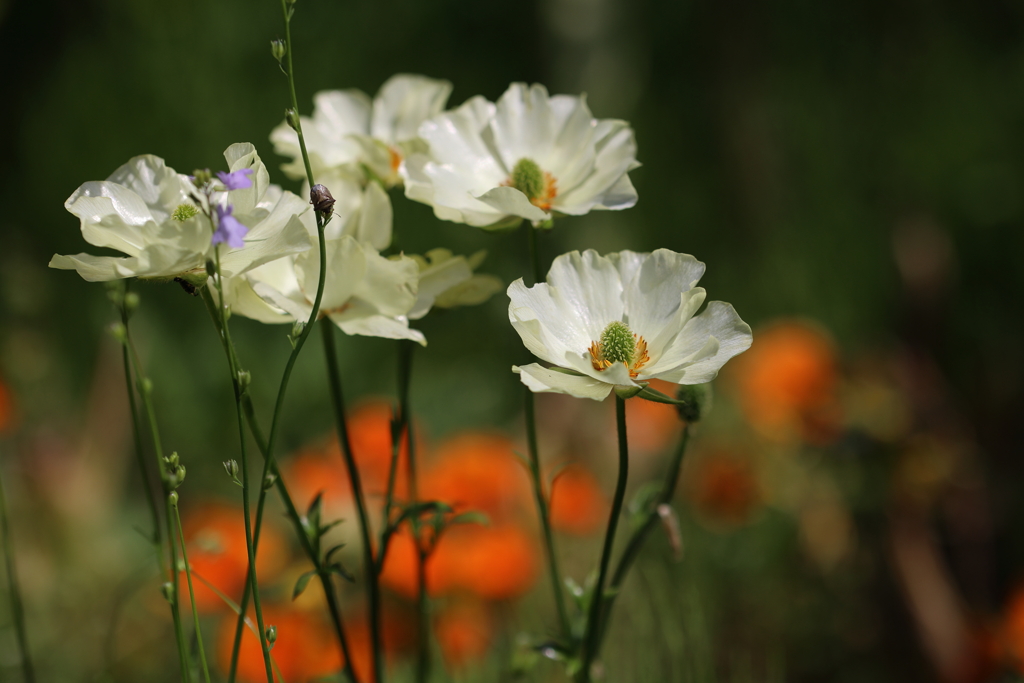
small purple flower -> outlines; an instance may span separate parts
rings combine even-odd
[[[249,177],[255,172],[251,167],[228,173],[222,171],[217,173],[217,177],[228,191],[242,189],[247,189],[252,187],[252,179]]]
[[[212,239],[212,244],[225,243],[232,248],[241,248],[245,244],[243,238],[248,231],[247,227],[231,215],[233,211],[233,206],[229,205],[225,206],[220,205],[216,205],[217,221],[217,228],[214,233]]]

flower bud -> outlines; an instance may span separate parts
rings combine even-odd
[[[272,55],[279,64],[287,53],[285,42],[280,39],[271,40],[271,51]]]
[[[711,394],[709,385],[705,384],[679,386],[676,399],[685,403],[675,405],[681,419],[689,423],[698,422],[710,410],[711,402]]]
[[[198,169],[193,172],[191,179],[193,184],[196,188],[202,188],[212,181],[212,172],[208,169]]]
[[[140,302],[140,298],[138,294],[134,292],[128,292],[124,298],[124,306],[127,311],[130,312],[137,308]]]
[[[287,108],[285,111],[285,119],[289,126],[294,130],[298,131],[300,127],[300,121],[299,116],[294,108]]]
[[[152,381],[148,378],[142,378],[140,382],[140,387],[142,392],[148,395],[152,392],[153,386]]]
[[[237,370],[237,380],[239,392],[244,394],[250,385],[251,381],[251,373],[247,370]]]
[[[172,491],[168,496],[168,501],[172,507],[177,507],[179,497],[176,491]]]
[[[277,476],[273,473],[268,473],[264,479],[263,484],[263,489],[268,490],[273,487],[277,480]]]
[[[174,588],[172,582],[164,582],[161,587],[161,591],[167,602],[173,605],[175,604],[174,593]]]
[[[125,344],[127,341],[127,329],[123,323],[118,322],[110,325],[109,332],[113,338],[121,344]]]
[[[233,478],[238,478],[239,468],[238,464],[234,459],[226,461],[223,465],[228,475]]]
[[[312,187],[310,191],[310,202],[316,211],[320,212],[325,218],[331,216],[335,200],[328,189],[323,184],[317,184]]]
[[[276,641],[277,635],[277,629],[275,625],[268,625],[265,630],[265,635],[268,646],[268,649],[273,647]]]
[[[217,274],[217,269],[214,260],[208,259],[205,264],[205,269],[207,276],[212,277]]]

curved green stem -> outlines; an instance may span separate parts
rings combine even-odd
[[[328,376],[339,439],[349,478],[358,517],[361,540],[363,545],[364,573],[366,577],[374,675],[373,680],[379,683],[384,681],[379,581],[371,538],[370,526],[359,472],[352,450],[345,417],[345,406],[334,340],[333,329],[334,324],[328,317],[320,321],[328,370]]]
[[[546,493],[543,484],[543,478],[540,463],[535,416],[535,404],[533,392],[525,386],[525,409],[528,447],[530,463],[530,474],[546,547],[546,552],[554,599],[558,614],[561,633],[566,645],[570,644],[572,637],[571,628],[562,588],[562,577],[558,564]]]
[[[177,504],[169,501],[169,507],[173,509],[178,532],[189,593],[190,602],[201,665],[205,682],[210,683],[210,678],[196,605],[191,571],[188,558],[186,545]]]
[[[667,470],[661,491],[642,523],[631,536],[617,564],[609,585],[609,596],[599,630],[598,646],[603,639],[619,589],[638,555],[646,538],[657,524],[660,515],[659,510],[660,506],[670,504],[673,498],[690,435],[688,423],[684,428],[678,445]]]
[[[10,597],[11,609],[21,657],[23,675],[25,683],[35,683],[35,676],[27,634],[22,597],[17,577],[7,509],[2,478],[2,468],[0,468],[0,532],[3,538],[3,544]]]
[[[628,474],[628,445],[626,425],[625,399],[616,395],[616,418],[618,434],[619,458],[619,472],[603,548],[597,582],[593,590],[583,643],[582,664],[579,675],[580,683],[589,683],[591,676],[591,668],[599,649],[599,627],[605,602],[604,588],[620,514],[623,504]]]
[[[532,224],[527,227],[528,241],[532,272],[534,280],[534,284],[541,282],[542,278],[539,257],[538,240],[537,229]]]

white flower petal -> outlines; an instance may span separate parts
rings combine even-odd
[[[549,392],[566,394],[581,398],[585,398],[600,401],[606,398],[613,388],[613,385],[585,376],[577,376],[547,369],[536,363],[524,366],[513,366],[513,372],[520,375],[520,379],[532,392]]]
[[[416,303],[408,313],[408,318],[414,320],[420,319],[426,315],[440,295],[472,277],[472,272],[465,258],[461,256],[454,256],[446,250],[434,250],[426,255],[433,258],[427,266],[420,266]]]
[[[575,187],[560,185],[558,194],[552,203],[553,210],[570,215],[581,215],[595,208],[625,209],[635,204],[635,189],[631,199],[628,195],[628,188],[621,183],[622,177],[631,169],[635,167],[636,145],[633,132],[626,122],[606,120],[599,122],[594,136],[598,139],[593,172]]]
[[[419,268],[414,259],[404,256],[387,258],[368,247],[364,247],[366,269],[353,291],[353,297],[373,307],[374,311],[390,317],[406,316],[416,301],[416,291],[419,275]]]
[[[580,328],[589,340],[580,351],[585,351],[591,341],[597,340],[609,323],[623,320],[623,289],[618,270],[613,262],[591,249],[582,253],[575,251],[555,257],[546,281],[555,289],[554,297],[562,309],[563,320],[572,319],[572,325]]]
[[[409,328],[407,319],[367,313],[357,307],[338,315],[332,315],[331,318],[345,334],[371,336],[394,339],[409,339],[426,347],[426,338],[420,331]]]
[[[121,185],[137,195],[146,205],[154,220],[159,223],[168,219],[176,207],[183,203],[190,202],[188,195],[192,188],[188,177],[178,173],[166,165],[163,159],[152,155],[140,155],[120,167],[109,177],[108,181]]]
[[[555,117],[550,107],[548,93],[542,84],[528,86],[524,83],[513,83],[498,100],[491,126],[495,146],[506,169],[510,170],[523,158],[531,159],[547,170],[549,156],[554,148],[557,134]]]
[[[493,209],[500,216],[516,216],[536,222],[544,221],[550,218],[550,214],[537,207],[520,191],[511,187],[504,186],[494,188],[476,198]]]
[[[417,137],[418,126],[426,119],[438,114],[443,110],[453,86],[449,81],[433,79],[418,75],[398,74],[388,79],[381,87],[373,103],[372,117],[370,125],[370,135],[388,144],[392,145]]]
[[[658,249],[646,257],[635,271],[630,273],[637,264],[636,255],[631,252],[622,252],[618,257],[618,267],[623,276],[624,291],[623,296],[625,308],[628,312],[626,322],[635,333],[645,337],[652,351],[652,360],[657,360],[656,354],[696,311],[704,299],[704,290],[700,290],[700,295],[683,296],[682,303],[685,316],[680,318],[681,304],[680,294],[690,291],[705,272],[705,265],[689,254],[681,254],[664,249]]]
[[[54,255],[47,266],[51,268],[69,270],[76,270],[83,279],[90,282],[101,282],[132,277],[138,268],[138,259],[134,257],[121,257],[95,256],[84,253],[74,255]]]
[[[731,358],[749,348],[752,338],[750,326],[743,322],[730,304],[716,301],[709,303],[704,312],[693,318],[685,325],[659,360],[657,373],[644,373],[642,377],[654,377],[681,384],[696,384],[708,382],[715,378],[721,367]]]
[[[575,316],[566,312],[552,287],[545,283],[539,283],[527,289],[521,278],[509,285],[507,292],[510,298],[509,313],[510,322],[519,334],[527,348],[537,357],[554,364],[561,365],[567,354],[584,354],[589,347],[593,339]]]
[[[326,276],[320,308],[325,312],[343,308],[348,304],[367,272],[367,253],[363,246],[349,236],[345,235],[336,239],[326,241]],[[309,303],[313,301],[318,287],[320,268],[318,243],[314,243],[312,248],[296,257],[295,268],[298,282]]]
[[[249,168],[253,170],[252,174],[248,176],[251,181],[251,187],[228,192],[228,201],[234,208],[234,215],[240,218],[245,215],[253,214],[257,209],[257,205],[265,194],[269,185],[269,175],[265,166],[251,143],[235,143],[227,148],[223,154],[230,172]]]
[[[147,206],[137,194],[118,184],[107,181],[94,181],[83,184],[65,201],[65,208],[80,219],[82,234],[86,241],[95,246],[113,248],[130,255],[136,255],[146,245],[145,230],[155,231],[156,224]]]

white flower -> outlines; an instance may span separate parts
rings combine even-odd
[[[325,238],[331,239],[345,235],[349,235],[379,251],[386,249],[391,244],[393,229],[393,211],[388,195],[379,183],[368,183],[365,187],[336,170],[324,172],[316,177],[317,182],[327,187],[335,200],[332,217],[325,227]],[[317,230],[314,212],[310,211],[301,217],[312,240],[317,242]],[[303,182],[303,196],[308,196],[310,187],[307,182]]]
[[[480,227],[500,228],[518,224],[524,218],[538,224],[556,214],[581,215],[595,209],[625,209],[634,205],[638,197],[626,172],[637,167],[635,136],[626,121],[593,119],[583,97],[560,95],[550,97],[543,86],[513,83],[495,105],[477,96],[456,109],[430,118],[419,127],[419,136],[429,144],[429,153],[408,156],[401,168],[408,197],[431,205],[439,218]]]
[[[403,157],[424,147],[417,137],[417,129],[422,121],[442,111],[451,91],[451,83],[416,75],[397,74],[384,83],[373,101],[363,92],[355,89],[318,92],[314,97],[313,118],[302,117],[301,123],[312,168],[317,179],[325,170],[344,171],[354,178],[362,179],[363,172],[358,165],[363,164],[380,179],[390,186],[401,182],[398,169]],[[283,166],[285,173],[296,179],[306,177],[296,133],[287,123],[282,123],[270,134],[276,152],[294,160]]]
[[[134,158],[118,169],[105,181],[88,182],[79,187],[65,203],[65,207],[80,219],[83,236],[91,245],[115,249],[129,256],[54,255],[49,266],[60,269],[75,269],[86,281],[105,281],[132,277],[159,279],[181,278],[198,285],[205,282],[205,265],[215,252],[212,242],[213,226],[194,201],[195,190],[188,176],[177,173],[156,156],[145,155]],[[298,216],[310,208],[304,200],[269,183],[267,170],[250,143],[236,143],[223,153],[231,172],[252,167],[252,187],[220,193],[220,200],[233,205],[235,218],[250,229],[244,238],[245,246],[237,249],[221,248],[221,272],[228,277],[243,273],[262,264],[309,249],[310,239]]]
[[[410,339],[425,345],[423,333],[409,327],[408,314],[416,303],[419,268],[415,260],[407,257],[386,258],[371,247],[347,234],[326,241],[326,276],[319,317],[329,317],[345,334]],[[243,277],[225,281],[225,304],[231,307],[232,313],[271,323],[307,321],[312,312],[319,279],[319,246],[316,242],[311,249],[295,257],[280,259],[252,270]]]
[[[695,286],[706,266],[691,256],[661,249],[651,253],[622,252],[601,256],[592,250],[561,255],[554,260],[546,281],[527,289],[520,278],[508,287],[510,321],[529,350],[538,357],[573,374],[535,364],[513,368],[525,385],[535,392],[556,392],[600,401],[616,386],[630,386],[654,378],[681,384],[696,384],[711,381],[727,360],[750,347],[751,328],[739,318],[731,305],[712,301],[700,315],[693,316],[705,300],[705,290]]]
[[[485,250],[468,257],[453,254],[450,250],[438,248],[428,251],[425,256],[411,255],[420,268],[417,302],[407,316],[414,320],[424,317],[431,308],[449,308],[481,304],[503,288],[503,282],[495,275],[474,273],[486,256]]]

